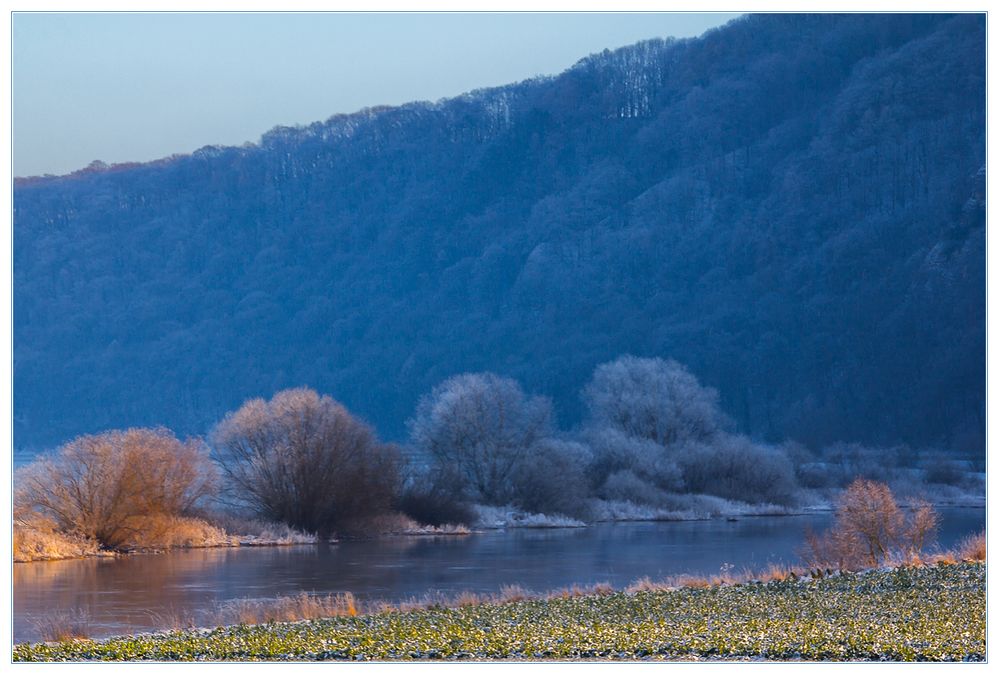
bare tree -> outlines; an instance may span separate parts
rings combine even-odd
[[[842,569],[857,569],[865,566],[876,567],[889,558],[892,553],[903,553],[911,558],[916,555],[932,540],[939,523],[939,516],[930,504],[920,499],[907,517],[898,505],[889,487],[884,483],[858,478],[845,489],[838,500],[835,521],[831,528],[821,535],[808,534],[805,555],[808,563],[820,566],[832,565]]]
[[[935,539],[940,523],[940,515],[929,502],[919,498],[913,505],[907,519],[907,552],[911,558],[917,555]]]
[[[516,381],[488,373],[458,375],[448,379],[419,401],[414,417],[408,423],[413,444],[428,453],[438,464],[453,467],[467,483],[472,493],[470,497],[490,504],[505,504],[513,498],[512,479],[515,471],[537,442],[550,436],[552,429],[551,403],[547,397],[526,396]]]
[[[701,385],[683,366],[675,361],[656,358],[638,358],[627,355],[597,367],[591,381],[584,390],[583,397],[589,411],[591,425],[598,427],[612,427],[629,436],[648,439],[664,447],[680,441],[706,441],[729,423],[718,407],[718,396],[715,390]]]
[[[850,540],[862,547],[869,563],[874,566],[886,557],[890,550],[897,548],[902,543],[905,521],[904,515],[898,506],[890,489],[886,484],[864,479],[856,479],[845,491],[838,502],[836,516],[836,526],[844,532]]]
[[[61,447],[53,457],[37,461],[17,474],[15,491],[16,513],[38,512],[52,519],[61,530],[94,539],[105,547],[118,548],[134,539],[144,516],[181,516],[189,514],[215,488],[215,471],[204,445],[200,440],[179,441],[169,430],[161,429],[133,429],[82,436]]]
[[[353,416],[339,403],[308,388],[280,391],[269,401],[253,398],[217,425],[210,438],[227,481],[227,494],[235,501],[249,505],[262,517],[325,536],[353,521],[388,511],[398,489],[399,479],[399,452],[395,447],[380,444],[368,426]]]

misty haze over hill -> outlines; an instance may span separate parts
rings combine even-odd
[[[588,57],[564,73],[442,101],[360,111],[301,128],[275,128],[255,146],[207,149],[149,164],[94,167],[60,178],[18,179],[14,191],[14,447],[43,448],[104,428],[164,424],[183,434],[200,434],[247,398],[302,384],[330,394],[391,438],[401,439],[419,396],[454,373],[486,370],[518,379],[527,391],[553,396],[560,425],[570,427],[581,418],[580,390],[597,365],[625,353],[674,358],[721,394],[721,405],[743,431],[763,440],[793,438],[814,446],[842,440],[985,451],[985,15],[793,15],[747,16],[697,39],[651,41]]]

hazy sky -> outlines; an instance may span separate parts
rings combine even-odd
[[[13,156],[15,176],[70,172],[98,159],[108,162],[141,161],[192,151],[207,144],[237,145],[256,140],[273,126],[308,123],[373,105],[440,99],[485,86],[505,84],[541,74],[557,74],[588,54],[653,37],[698,35],[737,16],[732,14],[209,14],[102,14],[98,13],[50,14],[15,13],[12,18]]]

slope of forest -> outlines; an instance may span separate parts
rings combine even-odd
[[[93,166],[68,176],[17,179],[14,188],[14,446],[43,449],[82,433],[117,427],[164,424],[184,434],[200,434],[247,398],[302,384],[330,393],[390,438],[402,438],[418,397],[455,372],[487,370],[517,378],[528,391],[553,396],[563,427],[581,418],[580,390],[597,365],[624,353],[674,358],[720,392],[723,407],[744,431],[763,439],[793,438],[812,445],[844,440],[984,451],[985,435],[985,16],[980,15],[780,15],[747,16],[695,39],[650,41],[588,57],[564,73],[441,101],[367,110],[299,128],[275,128],[253,146],[213,147],[147,164]]]

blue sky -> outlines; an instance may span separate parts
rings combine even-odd
[[[537,75],[558,73],[586,55],[653,37],[694,36],[734,18],[734,14],[549,13],[545,14],[343,13],[338,14],[86,13],[67,14],[15,13],[12,19],[13,158],[15,176],[70,172],[98,159],[108,162],[143,161],[191,151],[208,144],[236,145],[255,140],[274,125],[306,123],[369,106],[453,96],[480,87],[504,84]]]

